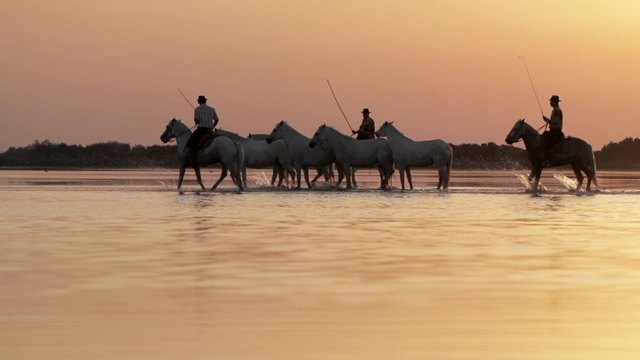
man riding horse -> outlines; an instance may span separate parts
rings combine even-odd
[[[201,95],[197,100],[199,106],[194,109],[194,121],[197,127],[187,142],[187,148],[189,152],[189,165],[195,169],[200,167],[197,160],[197,153],[199,149],[204,147],[205,144],[216,136],[213,131],[219,121],[217,114],[214,108],[209,106],[206,104],[207,100],[205,96]]]
[[[543,119],[549,126],[549,130],[544,132],[542,136],[544,153],[543,156],[543,167],[550,167],[552,163],[553,152],[554,148],[557,144],[561,143],[564,138],[564,133],[562,132],[563,122],[563,114],[559,104],[560,100],[558,95],[553,95],[549,100],[550,104],[553,109],[550,118],[548,118],[543,115]]]

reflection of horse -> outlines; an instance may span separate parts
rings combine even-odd
[[[242,145],[244,152],[244,163],[241,170],[242,178],[244,187],[247,188],[246,177],[246,167],[257,169],[269,167],[273,167],[273,173],[271,183],[272,187],[280,169],[286,169],[293,177],[295,174],[292,168],[288,150],[283,140],[274,141],[269,144],[264,140],[252,140],[241,136],[235,133],[221,129],[216,129],[214,133],[229,137]],[[284,177],[281,177],[277,186],[281,186]]]
[[[586,190],[589,191],[592,180],[594,185],[599,188],[597,181],[595,160],[591,145],[581,139],[573,137],[568,137],[555,147],[551,162],[552,166],[560,166],[570,164],[575,174],[578,183],[576,189],[580,192],[583,179],[582,171],[587,175],[587,181]],[[541,144],[541,135],[530,125],[523,119],[519,119],[514,125],[505,140],[508,145],[523,140],[528,153],[529,159],[532,164],[532,170],[528,180],[534,180],[533,187],[534,191],[538,191],[538,186],[543,166],[543,150]]]
[[[329,148],[324,146],[320,146],[312,149],[309,145],[310,139],[297,131],[286,122],[281,120],[275,127],[268,137],[266,141],[271,142],[282,138],[287,145],[293,166],[296,170],[297,178],[297,188],[301,187],[301,172],[304,171],[305,180],[309,188],[312,188],[311,182],[315,182],[319,177],[323,175],[323,169],[329,166],[336,161],[333,151]],[[310,182],[308,168],[315,168],[319,172],[314,179]],[[343,178],[343,174],[340,168],[338,168],[339,177],[336,186],[340,184]]]
[[[433,165],[437,168],[439,175],[439,180],[437,189],[448,189],[451,172],[453,152],[451,147],[444,141],[439,139],[422,141],[415,141],[407,137],[399,131],[393,126],[393,122],[386,122],[376,131],[376,136],[387,138],[390,147],[392,151],[394,163],[399,171],[402,189],[405,189],[404,178],[405,169],[410,189],[413,189],[410,167],[424,167]]]
[[[228,169],[234,182],[242,192],[244,189],[240,176],[240,170],[244,161],[244,153],[241,145],[227,137],[223,136],[216,136],[205,148],[198,150],[197,157],[198,164],[205,165],[215,164],[219,162],[222,168],[222,172],[220,178],[213,186],[211,190],[215,189],[227,175]],[[175,137],[177,145],[179,164],[179,177],[177,189],[180,189],[182,184],[186,168],[189,162],[189,156],[186,144],[192,133],[190,129],[179,120],[174,119],[170,120],[160,138],[163,143],[166,143]],[[197,180],[203,191],[205,189],[201,177],[199,168],[195,168],[195,172]]]
[[[351,167],[368,167],[377,166],[380,172],[381,178],[381,188],[387,188],[389,179],[393,172],[393,158],[391,150],[388,143],[385,139],[379,139],[357,140],[345,135],[326,125],[322,125],[318,129],[309,143],[309,146],[313,148],[322,144],[326,144],[334,151],[337,162],[342,165],[347,181],[347,188],[352,188]]]

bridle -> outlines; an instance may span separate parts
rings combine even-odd
[[[188,129],[184,131],[179,134],[175,135],[173,132],[172,128],[168,125],[167,124],[166,129],[171,135],[171,137],[169,141],[167,142],[171,142],[176,141],[176,138],[180,136],[193,130],[197,125],[195,125],[191,128]],[[170,123],[172,124],[178,120],[173,119],[175,120]]]
[[[523,127],[524,121],[522,121],[521,123],[520,121],[520,126],[517,133],[521,134],[520,135],[517,140],[511,140],[513,145],[514,142],[515,143],[517,143],[523,141],[523,135],[524,137],[523,131],[524,133]],[[509,135],[511,135],[510,133]]]

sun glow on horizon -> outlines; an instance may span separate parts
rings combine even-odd
[[[163,1],[150,4],[140,1],[120,1],[105,3],[66,1],[62,4],[36,0],[10,4],[0,16],[7,30],[0,40],[6,50],[6,86],[2,90],[3,117],[11,136],[0,137],[0,149],[46,139],[82,144],[112,140],[148,145],[157,143],[157,129],[171,117],[192,118],[191,110],[175,89],[179,87],[192,98],[207,93],[220,114],[222,125],[241,134],[264,132],[284,118],[309,134],[322,122],[342,128],[346,126],[325,82],[330,78],[347,116],[355,122],[362,107],[373,108],[376,121],[394,120],[415,139],[441,138],[453,143],[500,142],[511,123],[517,118],[540,119],[540,112],[520,57],[525,55],[543,111],[550,112],[546,100],[552,93],[562,95],[568,134],[582,137],[599,148],[609,142],[640,135],[635,95],[640,91],[638,64],[640,60],[640,3],[632,1],[559,2],[441,1],[360,1],[305,3],[284,0],[267,3],[256,1],[225,2]],[[24,126],[35,119],[47,119],[36,126]]]

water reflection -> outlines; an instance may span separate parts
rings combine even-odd
[[[478,180],[470,172],[464,182],[475,186],[443,193],[428,190],[384,192],[364,187],[355,191],[253,189],[241,194],[230,191],[181,194],[155,183],[158,174],[126,174],[135,184],[95,186],[93,181],[61,189],[58,183],[33,189],[23,183],[2,180],[0,276],[4,296],[0,297],[0,354],[8,358],[144,358],[150,356],[168,359],[203,358],[332,358],[388,359],[393,358],[631,358],[639,352],[638,297],[640,249],[636,239],[640,224],[636,194],[620,193],[577,196],[553,191],[537,198],[522,192],[515,177],[487,175]],[[81,174],[90,179],[103,174]]]

